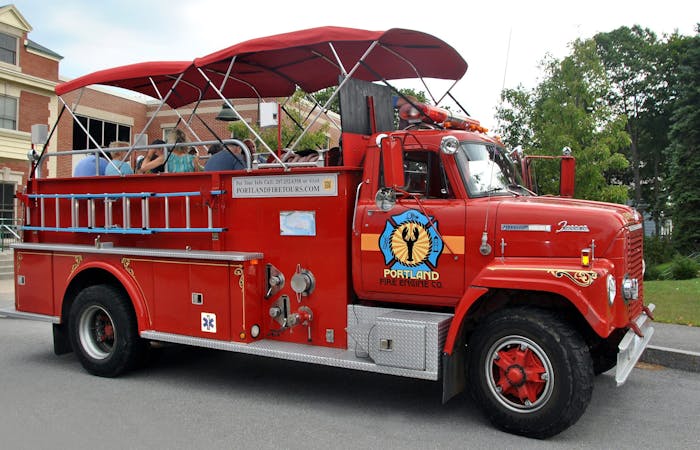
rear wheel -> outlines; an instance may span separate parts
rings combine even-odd
[[[593,368],[588,348],[577,332],[549,312],[532,308],[515,308],[498,312],[488,317],[472,335],[469,342],[468,371],[471,393],[492,423],[505,431],[536,438],[546,438],[557,434],[575,423],[585,410],[591,398],[593,385]]]
[[[84,368],[92,374],[105,377],[115,377],[134,367],[143,360],[148,344],[139,337],[135,315],[128,298],[122,290],[110,285],[96,285],[84,289],[76,298],[70,310],[69,323],[71,344]]]

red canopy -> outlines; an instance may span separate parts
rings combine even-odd
[[[467,64],[453,48],[431,35],[411,30],[393,29],[384,32],[335,27],[320,27],[246,41],[197,59],[193,63],[184,61],[139,63],[95,72],[58,85],[55,90],[58,96],[95,83],[120,87],[154,97],[158,97],[154,84],[162,96],[166,95],[180,75],[185,74],[166,103],[175,108],[203,99],[220,98],[198,71],[202,70],[218,89],[234,57],[235,62],[222,94],[228,98],[282,97],[291,95],[297,86],[310,93],[337,84],[341,73],[334,50],[348,73],[374,41],[379,43],[364,60],[364,64],[352,76],[368,81],[423,77],[458,80],[466,73]]]
[[[350,71],[374,40],[380,43],[365,59],[365,63],[352,77],[370,81],[421,77],[459,80],[467,70],[467,63],[451,46],[433,36],[412,30],[392,29],[385,32],[336,27],[321,27],[250,40],[196,59],[193,64],[209,73],[215,73],[223,77],[231,60],[235,56],[234,75],[251,80],[263,79],[267,80],[280,79],[288,80],[309,93],[338,84],[339,70],[333,48],[347,71]]]

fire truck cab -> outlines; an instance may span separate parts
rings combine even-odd
[[[510,153],[474,120],[403,96],[389,82],[409,77],[460,80],[468,66],[452,47],[433,36],[401,28],[382,32],[325,27],[246,41],[190,62],[142,63],[89,74],[56,87],[60,96],[93,84],[118,86],[158,98],[174,110],[207,99],[219,98],[235,111],[231,98],[288,97],[298,88],[311,93],[334,85],[340,101],[342,137],[339,149],[314,149],[310,157],[265,147],[264,160],[237,139],[219,138],[162,144],[162,148],[216,143],[241,147],[245,169],[227,171],[49,178],[40,173],[46,158],[79,153],[101,155],[103,148],[31,154],[33,172],[19,198],[25,210],[22,243],[15,244],[15,306],[4,315],[53,323],[55,353],[74,352],[88,373],[111,378],[142,365],[152,342],[168,342],[442,382],[444,402],[467,388],[493,424],[510,432],[545,439],[576,423],[590,401],[594,375],[615,367],[617,383],[623,384],[654,331],[649,322],[652,306],[643,305],[642,218],[630,207],[559,197],[538,197],[525,187]],[[124,153],[146,150],[132,143]]]

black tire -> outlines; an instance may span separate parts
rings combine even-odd
[[[73,348],[83,367],[91,374],[104,377],[116,377],[144,362],[148,346],[148,342],[141,339],[138,334],[137,322],[129,299],[121,289],[110,285],[95,285],[84,289],[79,293],[70,309],[69,318],[70,339]]]
[[[525,307],[501,310],[486,318],[470,337],[468,348],[467,373],[471,394],[491,422],[500,429],[512,433],[542,439],[556,435],[576,422],[588,406],[593,390],[593,364],[586,344],[577,331],[548,311]]]

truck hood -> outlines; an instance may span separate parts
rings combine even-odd
[[[614,239],[624,227],[641,224],[641,217],[633,208],[617,204],[553,197],[514,197],[498,202],[496,217],[495,248],[500,249],[503,242],[506,256],[543,257],[579,257],[582,249],[588,247],[595,241],[596,255],[603,257]]]

